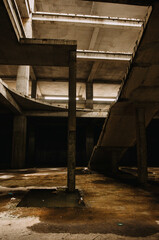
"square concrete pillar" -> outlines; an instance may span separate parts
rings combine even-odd
[[[14,117],[13,126],[13,134],[12,151],[12,165],[11,163],[12,168],[23,168],[25,167],[26,151],[26,138],[27,124],[27,120],[25,116],[16,116]]]
[[[16,83],[16,90],[20,93],[24,95],[28,96],[29,92],[29,86],[30,70],[30,66],[18,66],[17,76]]]
[[[31,98],[32,98],[36,99],[37,91],[37,81],[36,80],[32,80],[31,93]]]
[[[146,137],[145,120],[145,110],[144,108],[139,106],[139,107],[136,108],[136,130],[137,148],[137,153],[138,171],[138,179],[140,184],[146,184],[148,176],[147,167],[147,144]]]
[[[93,108],[93,82],[92,81],[90,82],[86,82],[86,108],[94,109]]]
[[[69,93],[68,112],[68,145],[67,166],[68,164],[67,173],[67,183],[68,191],[70,192],[74,192],[75,190],[75,176],[76,156],[76,51],[72,51],[70,52],[69,61]]]
[[[24,95],[28,96],[29,92],[29,87],[30,71],[30,66],[18,66],[17,74],[16,85],[16,90],[20,93]],[[22,19],[24,28],[25,34],[27,38],[32,38],[32,14],[30,13],[28,18],[24,18]],[[30,1],[30,2],[33,8],[34,5],[34,1]]]

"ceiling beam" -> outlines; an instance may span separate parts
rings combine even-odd
[[[100,28],[99,27],[95,27],[93,30],[92,36],[90,42],[88,50],[89,48],[89,50],[93,50],[95,48],[95,44],[99,33]]]
[[[24,31],[23,26],[20,15],[14,0],[4,0],[0,2],[0,11],[1,15],[0,22],[0,39],[3,44],[3,48],[1,49],[0,60],[0,64],[13,65],[31,65],[36,66],[34,65],[45,66],[69,66],[69,51],[76,51],[77,45],[77,41],[73,40],[55,39],[37,39],[25,38],[23,31]],[[5,27],[3,26],[5,22]]]
[[[77,59],[82,60],[96,61],[99,60],[107,60],[124,61],[130,61],[132,58],[132,54],[130,53],[116,53],[101,51],[82,50],[77,50]]]
[[[42,81],[46,82],[44,81],[51,82],[68,82],[68,78],[60,78],[56,77],[58,78],[44,77],[39,77],[37,78],[37,82],[39,81],[43,82]],[[122,83],[122,80],[108,79],[98,79],[94,78],[93,82],[96,83],[111,84],[116,84],[118,85]],[[15,82],[16,78],[16,76],[0,76],[0,79],[1,77],[4,81],[9,82]],[[88,79],[77,79],[77,82],[82,83],[86,83]]]
[[[108,25],[121,27],[140,27],[143,25],[143,21],[139,19],[119,18],[109,17],[103,16],[83,15],[73,14],[53,13],[39,12],[35,12],[37,13],[33,13],[32,18],[33,21],[35,21],[50,22],[59,23],[83,25],[98,27],[104,27]]]
[[[22,39],[20,38],[26,37],[22,21],[19,10],[15,1],[15,0],[14,1],[8,0],[3,0],[5,7],[6,8],[11,22],[13,27],[18,40]]]
[[[55,112],[51,111],[53,112],[43,111],[26,111],[25,110],[24,115],[29,116],[40,117],[38,116],[53,117],[68,117],[68,112]],[[78,111],[77,109],[76,113],[76,117],[80,117],[80,118],[84,117],[91,118],[106,118],[108,113],[107,111],[83,111],[85,110]]]
[[[101,64],[101,62],[97,61],[98,62],[94,62],[89,75],[88,78],[87,82],[88,80],[88,82],[92,82],[96,73],[99,68]]]
[[[86,84],[86,108],[93,109],[93,79],[98,68],[99,68],[100,63],[99,61],[95,62],[97,61],[94,62],[88,77]],[[93,30],[93,31],[90,42],[89,47],[88,49],[90,50],[94,50],[95,46],[99,33],[100,29],[99,27],[95,27]],[[92,4],[91,13],[92,15],[94,5],[94,1]]]
[[[99,32],[99,27],[95,27],[93,31],[93,32],[89,46],[89,50],[93,50],[95,46]],[[100,63],[101,62],[94,62],[90,72],[88,78],[87,82],[92,82],[96,72],[99,67]],[[87,91],[89,87],[86,87],[86,94],[87,96]],[[91,88],[92,90],[93,92],[93,88]],[[88,84],[87,84],[88,86],[90,85]]]
[[[87,1],[100,2],[111,3],[122,4],[135,5],[148,6],[153,4],[154,0],[84,0],[82,1]]]
[[[17,6],[18,4],[18,9],[20,13],[22,18],[29,18],[30,12],[31,12],[30,5],[29,1],[27,0],[16,0]]]
[[[94,15],[91,13],[93,13],[94,5],[95,4],[93,0],[90,12],[90,15]]]

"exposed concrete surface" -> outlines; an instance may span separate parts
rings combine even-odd
[[[147,127],[150,122],[155,115],[158,111],[159,107],[157,98],[159,92],[158,83],[159,69],[158,67],[159,63],[158,52],[159,48],[159,44],[158,39],[159,39],[157,23],[159,19],[159,2],[155,0],[152,13],[137,51],[127,78],[122,87],[119,96],[118,101],[114,104],[109,112],[108,117],[105,122],[103,129],[98,142],[91,157],[90,163],[90,167],[101,172],[105,171],[109,173],[111,170],[112,159],[112,155],[113,151],[110,151],[110,148],[115,149],[120,149],[119,157],[118,161],[122,158],[124,153],[129,147],[134,146],[136,139],[136,124],[135,126],[136,103],[140,103],[144,109],[145,113],[145,126]]]
[[[77,239],[86,240],[105,240],[159,240],[159,206],[158,197],[159,191],[158,187],[159,181],[159,168],[149,168],[149,183],[145,189],[138,188],[133,178],[128,175],[123,175],[123,180],[121,181],[109,178],[99,174],[94,173],[90,174],[87,170],[77,169],[76,174],[77,188],[82,190],[86,207],[82,208],[18,208],[15,207],[29,189],[42,188],[49,188],[61,186],[66,186],[66,169],[31,169],[0,171],[0,239],[6,240],[19,239],[25,240],[40,239],[66,239],[73,240]],[[136,173],[136,169],[130,169],[124,168],[124,171]]]
[[[63,41],[64,39],[77,40],[78,48],[80,50],[77,54],[77,91],[77,97],[85,101],[86,81],[92,79],[93,83],[93,94],[94,98],[109,98],[117,96],[121,83],[124,79],[130,64],[130,57],[133,52],[137,42],[139,39],[142,31],[142,27],[129,26],[120,26],[121,22],[127,22],[128,24],[134,21],[140,23],[145,22],[149,7],[108,3],[94,2],[75,0],[56,1],[48,0],[37,0],[35,3],[35,8],[33,11],[33,30],[33,38],[48,39],[47,42],[51,39],[58,39]],[[68,80],[68,71],[66,67],[61,68],[59,67],[46,66],[46,61],[43,62],[44,66],[34,66],[36,78],[37,77],[38,97],[51,96],[68,96],[67,84]],[[16,71],[17,66],[11,66],[5,65],[0,67],[0,77],[8,83],[9,87],[15,87]],[[23,23],[23,32],[27,33],[25,24],[27,21],[29,26],[29,31],[31,34],[31,24],[26,20],[29,16],[29,12],[28,1],[20,0],[16,0]],[[119,23],[119,25],[106,25],[102,26],[102,24],[97,25],[92,23],[94,16],[100,24],[103,22],[102,17],[109,19],[114,19],[113,22]],[[74,24],[69,24],[69,21],[56,22],[57,19],[61,18],[59,14],[66,14],[69,19],[71,13],[71,20],[76,20]],[[105,111],[105,105],[102,103],[98,106],[95,101],[92,108]],[[58,59],[58,54],[50,50],[47,54],[48,59],[55,55]],[[3,22],[8,33],[9,34],[13,35],[13,30],[10,29],[6,22]],[[95,53],[91,52],[83,53],[82,54],[81,49],[85,50],[98,51]],[[7,37],[3,40],[3,33],[2,36],[2,41],[8,39],[15,38],[12,36]],[[84,23],[79,25],[79,19],[85,19]],[[82,104],[78,103],[79,107],[85,108],[85,103]],[[21,55],[27,55],[22,53],[20,56],[21,60],[19,64],[22,64],[23,58]],[[123,56],[127,54],[130,56],[123,61]],[[30,50],[33,59],[35,54],[32,52],[34,48]],[[17,60],[14,56],[14,62],[11,62],[15,65]],[[43,57],[38,56],[38,60],[42,61]],[[21,50],[16,50],[12,53],[14,54]],[[99,60],[103,54],[103,60]],[[97,53],[99,51],[105,51],[102,53]],[[12,52],[13,44],[10,49]],[[92,19],[90,24],[88,20]],[[8,41],[7,48],[10,45]],[[64,58],[59,56],[60,60]],[[110,52],[114,52],[114,54],[110,54]],[[8,56],[8,61],[11,59]],[[22,35],[28,35],[23,33]],[[105,54],[108,56],[105,58]],[[94,66],[99,66],[94,68]]]

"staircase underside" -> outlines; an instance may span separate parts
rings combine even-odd
[[[89,165],[92,169],[102,172],[107,173],[111,173],[113,167],[113,161],[114,157],[118,162],[120,160],[127,149],[135,144],[136,140],[136,108],[140,107],[144,108],[145,112],[145,123],[147,127],[148,125],[156,113],[159,109],[159,33],[158,29],[159,17],[159,4],[156,0],[154,3],[152,12],[148,23],[139,46],[135,57],[132,64],[126,80],[122,87],[118,100],[111,108],[108,118],[105,121],[98,143],[95,147],[90,160]]]

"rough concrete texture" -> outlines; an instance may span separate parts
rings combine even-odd
[[[124,168],[125,174],[122,173],[120,179],[112,179],[96,173],[91,173],[87,170],[79,169],[76,170],[77,188],[82,191],[86,207],[80,208],[31,208],[16,207],[19,202],[29,189],[45,188],[50,188],[66,186],[67,178],[66,169],[31,169],[0,171],[0,239],[6,240],[19,239],[26,240],[41,239],[66,239],[71,240],[75,239],[108,240],[159,240],[159,202],[158,200],[159,190],[158,186],[159,182],[159,169],[155,168],[149,169],[149,180],[148,185],[144,188],[140,188],[137,184],[134,178],[127,172],[136,173],[136,169],[130,169]]]

